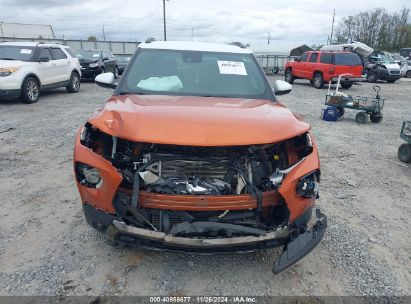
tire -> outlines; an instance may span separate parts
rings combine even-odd
[[[37,102],[40,96],[40,85],[37,79],[33,77],[28,77],[24,82],[22,86],[21,94],[20,98],[23,103],[29,104]]]
[[[405,143],[401,145],[398,150],[398,156],[399,160],[406,163],[410,163],[411,161],[411,144],[407,143]]]
[[[388,83],[395,83],[396,80],[387,80]]]
[[[318,73],[316,73],[313,78],[313,83],[312,83],[314,87],[318,89],[322,89],[324,86],[324,80],[322,74]]]
[[[411,78],[411,70],[409,70],[408,72],[407,70],[406,76],[409,78]]]
[[[351,88],[353,84],[352,82],[342,82],[341,85],[342,88],[347,89]]]
[[[345,112],[344,108],[340,107],[336,107],[338,115],[338,117],[342,117],[343,116]]]
[[[355,118],[355,121],[360,124],[365,124],[367,120],[367,113],[365,112],[361,112],[357,113],[357,114]]]
[[[289,67],[285,72],[285,81],[291,84],[293,84],[295,79],[293,75],[292,76],[292,71]]]
[[[70,84],[67,86],[66,87],[67,92],[70,93],[76,93],[79,91],[80,87],[80,77],[78,73],[74,72],[72,72],[70,79]]]
[[[381,114],[370,114],[370,119],[372,123],[378,123],[382,121],[383,117],[383,115]]]
[[[377,81],[377,77],[376,73],[375,73],[372,71],[368,71],[367,74],[366,78],[369,83],[375,83]]]

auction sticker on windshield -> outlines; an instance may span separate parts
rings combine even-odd
[[[220,75],[221,74],[241,75],[247,75],[247,74],[244,63],[243,62],[229,61],[217,61],[219,68]]]
[[[22,54],[31,54],[32,52],[32,50],[28,49],[21,49],[20,52]]]

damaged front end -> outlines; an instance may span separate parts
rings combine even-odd
[[[86,218],[90,225],[105,232],[110,242],[134,246],[201,253],[230,252],[242,252],[273,247],[284,246],[284,251],[274,267],[273,272],[282,271],[306,255],[319,243],[326,228],[326,218],[318,209],[313,219],[311,216],[315,200],[318,196],[320,173],[316,146],[308,132],[272,144],[231,146],[189,146],[136,142],[107,134],[88,123],[78,135],[75,152],[74,163],[78,187],[83,201]]]

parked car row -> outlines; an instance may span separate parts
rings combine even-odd
[[[98,75],[107,72],[111,72],[117,77],[121,75],[130,59],[130,56],[120,56],[116,59],[112,53],[107,50],[80,50],[74,54],[68,46],[60,44],[47,44],[39,42],[2,42],[0,46],[0,99],[9,99],[18,98],[25,103],[32,103],[37,102],[42,91],[50,90],[61,87],[65,87],[69,93],[75,93],[79,91],[81,79],[94,79]]]

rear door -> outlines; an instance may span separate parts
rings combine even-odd
[[[38,62],[37,65],[38,76],[39,76],[41,83],[41,85],[48,85],[53,83],[54,81],[55,73],[53,63],[53,59],[49,48],[47,47],[39,47],[38,50],[37,57],[38,61],[41,58],[47,58],[50,60],[47,62]]]
[[[363,69],[363,65],[360,57],[355,53],[342,52],[340,53],[335,53],[334,56],[334,73],[337,77],[342,74],[351,74],[350,78],[351,77],[361,77]]]
[[[315,70],[317,69],[318,53],[319,52],[312,52],[309,57],[308,62],[306,65],[305,71],[305,78],[312,79],[314,71]]]
[[[309,54],[308,52],[304,52],[300,57],[299,61],[295,61],[293,65],[293,75],[300,78],[305,78],[305,65],[306,65]]]
[[[52,61],[55,72],[54,81],[55,83],[59,82],[63,82],[69,80],[71,72],[70,67],[69,61],[66,55],[60,48],[56,47],[52,48],[50,48],[50,49],[53,60]]]

